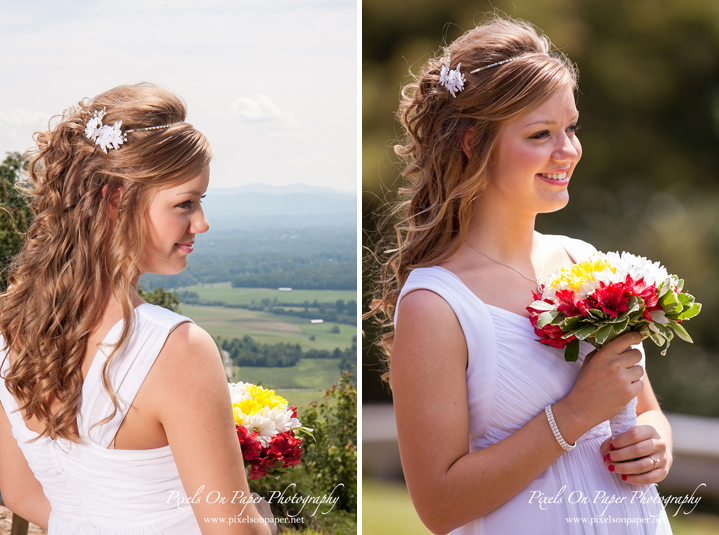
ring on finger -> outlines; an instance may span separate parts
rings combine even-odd
[[[659,460],[651,456],[648,456],[648,458],[652,460],[654,463],[654,465],[652,469],[653,470],[657,469],[658,467]]]

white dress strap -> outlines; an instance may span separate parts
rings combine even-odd
[[[172,330],[182,323],[192,320],[161,307],[145,303],[135,309],[135,324],[134,331],[127,344],[114,359],[109,371],[110,382],[117,395],[118,406],[116,414],[107,422],[98,424],[112,415],[114,408],[112,401],[102,382],[102,368],[114,345],[118,340],[123,328],[122,320],[112,327],[99,349],[90,367],[83,385],[81,406],[77,418],[79,436],[87,437],[99,446],[106,448],[110,446],[129,408]]]

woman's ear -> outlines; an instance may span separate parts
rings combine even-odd
[[[464,152],[468,159],[471,160],[472,156],[471,147],[471,141],[474,127],[469,127],[465,132],[463,136],[461,145]]]
[[[109,200],[109,212],[110,220],[114,222],[117,220],[119,212],[119,208],[123,191],[123,187],[119,187],[113,191]],[[104,200],[106,198],[109,185],[106,184],[102,190],[102,196]]]

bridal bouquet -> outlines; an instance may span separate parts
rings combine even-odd
[[[670,275],[661,264],[625,252],[621,253],[596,253],[584,262],[553,271],[538,293],[534,293],[535,300],[528,308],[530,320],[541,343],[563,349],[566,361],[576,361],[579,353],[579,340],[585,340],[598,349],[625,332],[638,331],[645,338],[649,338],[658,346],[665,345],[661,354],[665,354],[674,336],[691,343],[692,339],[682,325],[683,321],[694,317],[700,312],[701,306],[692,295],[682,291],[684,282],[675,275]],[[611,422],[614,438],[635,424],[622,425],[632,414],[637,398]],[[632,415],[635,423],[636,412]]]
[[[302,450],[301,445],[304,440],[296,435],[301,431],[311,433],[311,429],[302,427],[297,417],[296,406],[288,407],[288,401],[273,391],[257,385],[239,382],[229,385],[236,428],[242,451],[243,458],[249,463],[249,479],[260,479],[268,473],[278,475],[287,468],[297,465],[300,461]]]

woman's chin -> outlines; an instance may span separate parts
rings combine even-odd
[[[561,194],[556,196],[544,203],[543,209],[538,212],[540,213],[552,213],[560,210],[566,207],[569,201],[569,196],[566,190]]]

